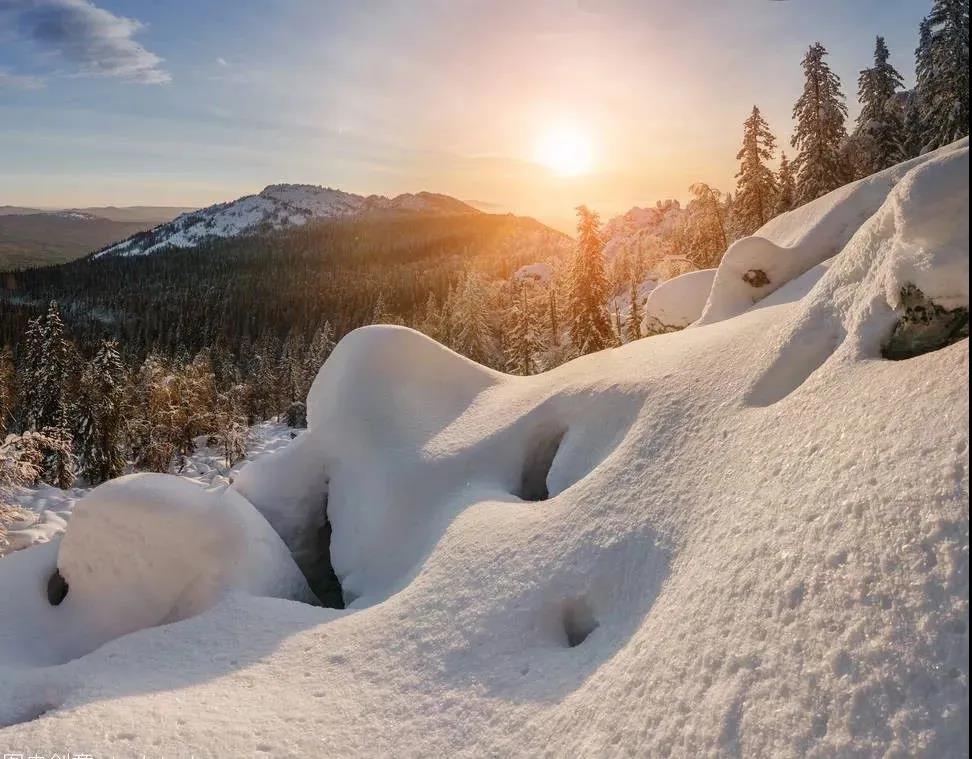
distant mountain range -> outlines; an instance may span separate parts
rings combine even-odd
[[[0,271],[63,263],[78,258],[107,245],[170,220],[190,209],[179,207],[138,206],[71,209],[53,211],[33,208],[6,205],[0,207]]]
[[[258,194],[182,214],[173,220],[97,252],[94,257],[146,255],[168,248],[191,248],[211,239],[247,236],[270,231],[279,231],[302,226],[312,221],[371,217],[450,216],[481,214],[476,208],[449,196],[426,192],[404,194],[391,198],[377,195],[363,196],[327,187],[298,184],[275,184],[267,187]]]

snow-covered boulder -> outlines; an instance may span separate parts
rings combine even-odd
[[[968,148],[968,137],[957,142],[839,188],[813,201],[769,221],[752,236],[738,240],[730,246],[720,263],[709,298],[698,324],[708,324],[740,314],[788,282],[838,253],[868,218],[878,211],[894,187],[914,168],[937,157]]]
[[[651,291],[646,301],[644,311],[644,331],[648,334],[662,333],[684,328],[699,319],[705,307],[717,269],[706,269],[686,273],[666,281]]]
[[[47,658],[63,662],[88,652],[107,641],[136,630],[185,619],[206,610],[231,591],[293,599],[309,603],[316,602],[284,544],[254,508],[234,490],[215,493],[172,475],[139,474],[122,477],[99,486],[77,504],[52,566],[9,600],[17,609],[38,608],[37,614],[5,615],[0,624],[0,640],[7,638],[8,646],[0,646],[0,664],[13,662],[4,654],[17,656],[16,635],[22,644],[45,631],[58,630],[47,643]],[[53,609],[47,596],[33,585],[47,585],[51,576],[66,583],[66,593]],[[21,597],[31,595],[29,603]]]

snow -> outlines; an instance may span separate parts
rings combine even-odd
[[[544,374],[516,378],[482,368],[405,327],[366,327],[346,336],[328,359],[309,394],[309,429],[296,440],[242,468],[230,489],[209,491],[176,478],[127,479],[90,493],[90,527],[73,518],[63,539],[0,558],[0,597],[19,614],[0,616],[0,745],[6,751],[80,750],[98,755],[559,756],[962,756],[968,746],[968,340],[904,361],[882,361],[879,348],[894,324],[898,289],[913,279],[953,304],[968,303],[968,149],[964,143],[899,169],[894,187],[842,189],[762,232],[780,249],[821,244],[774,293],[736,316],[580,358]],[[224,586],[222,570],[240,556],[229,522],[271,540],[248,501],[292,549],[316,550],[305,526],[320,526],[324,509],[333,529],[331,558],[351,607],[342,613],[291,600],[288,587]],[[141,627],[77,658],[91,609],[103,609],[105,630]],[[62,556],[78,583],[59,607],[48,606],[43,585]],[[274,549],[241,565],[284,567],[283,554]],[[119,601],[146,593],[146,610],[100,597],[95,578]],[[179,617],[208,608],[169,625],[158,612],[172,600]],[[203,572],[199,595],[180,563]],[[226,528],[227,546],[198,546]]]
[[[699,319],[703,312],[716,274],[717,269],[707,269],[688,272],[666,281],[653,290],[645,302],[644,321],[645,329],[650,332],[663,332],[686,327]]]
[[[312,220],[356,217],[369,214],[414,213],[445,215],[479,213],[476,209],[448,196],[431,193],[404,194],[391,198],[374,195],[366,197],[327,187],[299,184],[275,184],[267,187],[259,194],[183,214],[172,221],[158,226],[147,235],[141,234],[107,248],[95,254],[95,258],[106,255],[141,255],[154,253],[167,248],[191,248],[208,239],[254,234],[266,228],[277,230],[301,226]]]
[[[849,184],[768,222],[751,237],[740,239],[731,245],[721,261],[712,290],[699,324],[708,324],[740,314],[787,282],[833,256],[844,247],[865,221],[878,211],[894,187],[915,167],[946,154],[968,148],[968,138]]]
[[[549,283],[553,275],[553,267],[547,263],[538,262],[522,266],[514,273],[513,278],[517,280],[531,280],[545,284]]]

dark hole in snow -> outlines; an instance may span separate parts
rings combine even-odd
[[[568,647],[576,647],[583,643],[594,630],[598,627],[598,623],[590,607],[584,599],[576,599],[565,603],[562,621]]]
[[[769,284],[770,280],[767,274],[761,269],[750,269],[742,277],[743,281],[755,288],[762,287]]]
[[[299,562],[311,589],[325,607],[341,609],[345,608],[344,599],[340,582],[335,573],[330,558],[330,546],[332,534],[331,524],[327,515],[327,496],[325,494],[322,509],[322,522],[317,530],[315,550],[309,561]]]
[[[59,571],[59,569],[56,569],[49,579],[47,586],[47,597],[49,602],[52,606],[56,606],[60,604],[68,594],[69,586]]]
[[[969,336],[969,314],[967,308],[946,309],[927,298],[919,288],[909,284],[901,289],[901,303],[905,311],[895,326],[889,339],[882,349],[882,355],[888,360],[903,360],[943,348]]]
[[[528,448],[521,475],[520,487],[516,495],[526,501],[541,501],[549,498],[549,492],[547,484],[547,478],[566,431],[560,428],[552,430],[548,428],[539,431]]]

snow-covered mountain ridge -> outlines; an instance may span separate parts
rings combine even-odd
[[[450,196],[427,192],[401,194],[392,198],[378,195],[362,196],[327,187],[304,184],[272,184],[257,194],[183,214],[173,220],[95,253],[93,257],[113,255],[140,255],[153,253],[168,247],[191,248],[210,238],[243,236],[266,230],[280,230],[301,226],[315,220],[351,218],[376,215],[417,214],[448,216],[482,213],[476,209]]]

